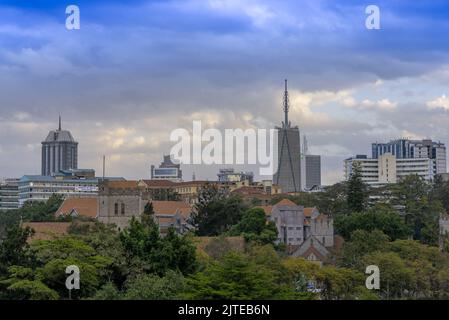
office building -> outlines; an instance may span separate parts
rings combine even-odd
[[[304,156],[305,162],[305,186],[306,190],[310,190],[321,187],[321,156],[319,155],[306,155]]]
[[[46,139],[42,143],[42,161],[41,172],[42,176],[49,176],[62,170],[77,169],[78,161],[78,144],[74,139],[70,132],[61,129],[61,117],[59,117],[59,125],[57,130],[50,131]]]
[[[98,195],[98,185],[102,178],[95,177],[95,172],[91,169],[76,169],[74,170],[64,170],[54,174],[53,176],[33,175],[25,175],[20,179],[18,188],[19,196],[19,207],[23,206],[28,201],[46,201],[54,194],[58,194],[66,197],[90,197]],[[126,179],[122,178],[106,178],[110,180],[117,180],[122,181]]]
[[[363,182],[373,186],[393,183],[397,183],[407,175],[415,174],[428,181],[433,180],[433,163],[432,159],[424,158],[398,158],[390,153],[385,153],[375,158],[369,158],[365,155],[360,155],[344,160],[345,174],[345,179],[348,180],[352,174],[355,163],[359,168]]]
[[[418,140],[402,139],[393,140],[387,143],[372,143],[372,158],[377,158],[383,154],[390,153],[398,159],[423,158],[427,158],[432,160],[432,169],[434,175],[448,172],[447,171],[446,162],[446,148],[444,143],[432,141],[431,139]]]
[[[278,134],[278,165],[277,170],[273,177],[273,182],[277,185],[279,185],[284,193],[293,192],[299,192],[301,189],[301,167],[300,136],[299,127],[292,127],[288,119],[289,105],[289,99],[287,85],[287,80],[285,80],[285,86],[283,106],[284,114],[285,119],[281,127],[276,127]]]
[[[0,183],[0,211],[3,210],[17,209],[19,206],[18,193],[19,179],[6,179]]]
[[[151,167],[151,180],[167,180],[177,182],[182,181],[182,171],[180,168],[180,164],[176,164],[171,161],[170,155],[164,155],[163,163],[162,161],[157,169],[153,164]]]
[[[252,184],[254,180],[254,176],[253,172],[235,172],[233,168],[229,168],[227,169],[220,169],[218,174],[217,174],[219,183],[220,182],[226,183],[229,182],[247,182],[250,184]]]

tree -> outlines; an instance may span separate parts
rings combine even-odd
[[[446,212],[449,212],[449,181],[443,181],[441,175],[436,175],[434,181],[431,192],[431,200],[434,201],[439,201]]]
[[[393,252],[384,252],[376,251],[364,256],[361,261],[361,266],[365,267],[369,265],[375,265],[379,267],[381,273],[380,276],[380,292],[383,297],[387,299],[396,298],[400,298],[404,296],[406,291],[412,291],[415,285],[413,277],[413,273],[411,269],[407,267],[405,261],[400,258],[399,255]],[[363,267],[360,271],[364,271]]]
[[[362,212],[366,207],[367,202],[368,198],[367,185],[363,182],[362,178],[360,165],[355,161],[352,168],[352,172],[348,182],[347,197],[347,201],[348,209],[352,212]]]
[[[385,204],[378,204],[364,212],[357,212],[346,215],[338,215],[335,219],[335,224],[336,232],[347,240],[349,239],[352,233],[356,230],[363,230],[368,231],[379,230],[386,234],[391,240],[402,239],[406,238],[411,235],[411,230],[405,223],[404,219],[392,208]]]
[[[106,273],[103,271],[112,263],[112,259],[100,255],[89,245],[83,241],[69,236],[50,240],[40,240],[32,243],[32,249],[35,253],[37,262],[37,267],[35,271],[44,284],[58,292],[61,297],[68,297],[68,291],[65,286],[65,282],[67,275],[65,272],[67,266],[76,265],[80,270],[82,281],[82,285],[79,290],[74,291],[72,297],[76,298],[89,297],[94,294],[97,288],[101,285],[106,282]]]
[[[258,243],[262,245],[267,244],[272,244],[277,238],[277,229],[273,221],[267,221],[267,219],[264,210],[260,208],[254,208],[246,210],[243,215],[242,220],[231,228],[229,234],[233,236],[243,235],[247,241],[252,242]]]
[[[438,241],[438,221],[440,213],[444,210],[440,202],[436,200],[432,201],[431,196],[431,188],[429,184],[416,174],[407,176],[392,188],[394,199],[393,203],[402,206],[405,212],[405,219],[407,224],[413,231],[413,238],[427,244],[437,245]]]
[[[347,267],[360,267],[361,259],[364,255],[375,251],[382,250],[386,248],[390,238],[379,230],[374,230],[370,232],[363,230],[356,230],[351,234],[350,241],[345,242],[341,253],[340,262],[341,265]]]
[[[230,299],[234,300],[247,299],[275,299],[282,295],[282,286],[278,283],[275,271],[264,266],[256,264],[250,259],[242,253],[234,252],[230,252],[224,256],[221,261],[217,261],[207,266],[205,270],[196,274],[188,279],[188,289],[186,293],[186,298],[201,299]],[[291,291],[293,294],[293,287]]]
[[[0,276],[5,274],[7,272],[7,268],[14,265],[31,266],[34,261],[34,256],[30,250],[29,245],[27,241],[30,236],[34,233],[29,227],[23,228],[18,224],[16,224],[6,230],[6,237],[0,244]]]
[[[23,221],[54,221],[56,212],[61,205],[64,199],[62,195],[58,194],[53,194],[48,200],[44,202],[40,201],[26,201],[23,207],[17,210],[17,214],[22,217]]]
[[[186,284],[183,275],[172,271],[168,271],[165,276],[161,277],[154,275],[149,275],[143,274],[129,280],[126,284],[126,291],[124,295],[124,299],[139,300],[161,300],[180,299],[185,289]]]
[[[167,235],[163,238],[159,236],[159,229],[156,223],[152,222],[150,225],[146,225],[133,218],[130,222],[130,226],[121,232],[120,239],[124,248],[128,263],[137,273],[142,272],[155,273],[162,276],[169,270],[177,270],[184,274],[188,274],[194,271],[196,267],[195,248],[191,240],[184,236],[177,235],[174,229],[170,228]]]
[[[224,194],[214,185],[207,185],[199,191],[198,200],[191,215],[192,222],[196,227],[196,233],[200,236],[216,236],[228,231],[231,227],[240,221],[244,212],[247,208],[240,197],[236,196],[231,196],[229,197]]]

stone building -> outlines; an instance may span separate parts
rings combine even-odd
[[[276,242],[286,244],[288,253],[293,256],[305,258],[312,261],[323,262],[329,254],[329,250],[335,246],[335,238],[333,224],[333,219],[328,215],[321,213],[315,208],[305,208],[287,199],[284,199],[272,206],[260,206],[265,211],[268,220],[274,222],[278,231],[278,238]]]

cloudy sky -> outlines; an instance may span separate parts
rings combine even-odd
[[[370,152],[370,143],[399,137],[430,138],[449,143],[449,6],[446,1],[394,0],[379,1],[291,0],[198,0],[120,1],[107,0],[42,1],[0,0],[0,178],[40,173],[40,143],[50,130],[57,127],[58,113],[62,115],[64,128],[70,130],[79,143],[79,167],[101,170],[102,154],[107,155],[107,175],[131,178],[148,178],[150,165],[159,163],[163,153],[168,153],[173,145],[168,138],[174,128],[192,128],[192,120],[202,120],[204,126],[218,128],[271,128],[282,121],[283,79],[289,78],[291,109],[290,119],[308,137],[310,153],[322,155],[323,184],[341,181],[343,172],[342,160],[352,155]],[[365,29],[365,9],[370,3],[380,7],[381,30]],[[65,26],[67,4],[79,5],[81,15],[81,29],[68,31]],[[195,171],[197,179],[215,179],[216,168],[183,166],[186,179]]]

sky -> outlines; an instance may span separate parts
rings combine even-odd
[[[274,128],[283,120],[282,103],[284,79],[288,77],[291,107],[289,119],[307,136],[310,153],[322,155],[322,183],[331,184],[343,179],[343,160],[356,154],[370,154],[371,143],[403,137],[432,139],[449,144],[449,3],[440,0],[428,1],[389,0],[385,1],[284,0],[200,0],[118,1],[114,0],[44,1],[0,0],[0,177],[14,177],[40,173],[41,145],[49,131],[57,128],[58,114],[62,116],[63,129],[68,129],[79,143],[79,167],[101,170],[103,153],[107,159],[106,171],[108,176],[122,176],[130,179],[149,178],[151,164],[158,164],[174,145],[169,140],[171,131],[177,128],[191,129],[193,120],[200,120],[206,128]],[[216,179],[217,166],[187,166],[182,167],[187,181],[195,171],[196,179]],[[80,30],[67,30],[65,26],[67,5],[77,5],[80,10]],[[377,5],[380,10],[380,30],[368,30],[365,26],[367,5]],[[239,169],[254,169],[235,165]]]

